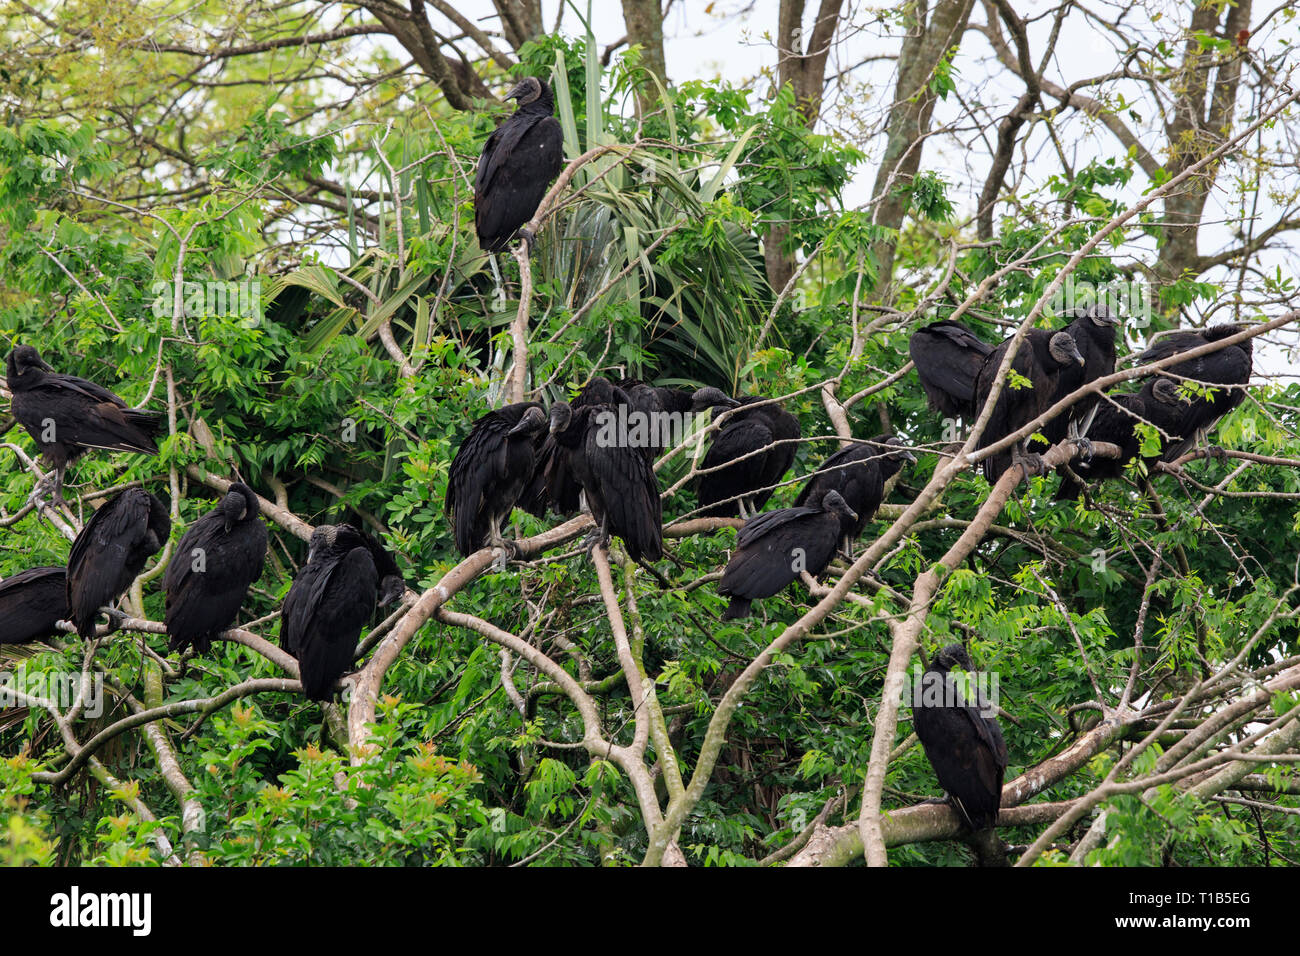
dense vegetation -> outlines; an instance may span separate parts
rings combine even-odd
[[[1126,309],[1121,354],[1135,353],[1159,331],[1232,319],[1286,344],[1297,292],[1284,270],[1237,268],[1254,254],[1169,272],[1162,228],[1181,187],[1229,160],[1243,190],[1300,189],[1284,163],[1295,97],[1273,61],[1251,80],[1250,109],[1149,176],[1136,149],[1060,171],[1041,191],[1011,183],[988,234],[959,212],[952,179],[924,162],[854,209],[842,197],[869,160],[864,137],[820,131],[792,82],[765,99],[716,79],[663,84],[640,46],[606,56],[590,33],[515,36],[510,55],[452,66],[480,109],[466,109],[418,56],[413,68],[385,46],[366,47],[368,84],[355,90],[314,69],[347,57],[268,46],[195,73],[192,44],[314,35],[317,25],[260,9],[241,28],[215,8],[189,14],[212,31],[170,47],[146,43],[146,12],[94,2],[57,14],[80,55],[45,49],[37,20],[6,11],[0,60],[0,329],[5,345],[36,343],[48,362],[168,416],[160,456],[91,453],[69,469],[67,513],[27,503],[41,471],[31,439],[9,419],[0,446],[0,575],[65,562],[74,532],[107,493],[138,482],[170,504],[173,543],[234,479],[265,498],[272,551],[231,638],[202,655],[167,655],[160,584],[172,547],[152,561],[124,602],[131,620],[109,637],[0,647],[0,666],[23,691],[0,711],[0,859],[7,863],[563,864],[849,862],[886,847],[895,866],[969,863],[931,770],[884,685],[942,645],[961,640],[980,670],[997,673],[1010,763],[1002,833],[1033,864],[1259,864],[1300,859],[1295,760],[1300,750],[1300,566],[1300,385],[1264,374],[1213,437],[1228,452],[1095,485],[1077,502],[1054,502],[1055,475],[991,486],[954,451],[966,435],[928,409],[906,353],[909,334],[933,319],[957,318],[993,343],[1025,324],[1060,327],[1067,287],[1084,295],[1136,279],[1154,292]],[[580,546],[587,525],[514,514],[524,553],[501,571],[490,548],[461,560],[442,506],[450,463],[473,418],[505,401],[523,322],[528,394],[549,404],[601,373],[781,398],[805,437],[772,507],[786,506],[839,438],[894,431],[916,452],[849,562],[835,563],[814,595],[799,583],[745,621],[724,622],[716,583],[739,522],[691,519],[690,449],[660,468],[668,553],[653,572]],[[411,588],[403,605],[369,630],[348,699],[324,706],[304,700],[276,652],[277,613],[316,525],[346,518],[383,537]],[[550,78],[570,160],[588,154],[549,209],[526,275],[519,256],[485,257],[474,242],[471,180],[482,142],[506,109],[488,98],[525,73]],[[1223,74],[1241,51],[1195,24],[1180,29]],[[82,672],[103,681],[103,713],[58,697]],[[951,57],[924,73],[932,105],[958,88]]]

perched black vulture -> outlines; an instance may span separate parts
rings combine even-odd
[[[858,517],[836,490],[829,490],[817,506],[799,506],[758,514],[747,521],[738,534],[735,549],[726,567],[719,585],[719,593],[731,597],[729,605],[722,615],[724,620],[749,617],[752,601],[777,594],[806,571],[815,577],[823,571],[834,554],[844,526],[856,523]]]
[[[55,372],[43,361],[35,348],[24,345],[13,349],[7,358],[6,371],[7,385],[12,395],[12,414],[28,432],[55,469],[53,498],[61,504],[64,473],[69,462],[91,448],[137,452],[150,455],[159,453],[154,439],[162,424],[158,414],[134,410],[112,392],[88,380]],[[45,491],[43,481],[33,493],[33,499]]]
[[[537,457],[533,477],[520,494],[518,505],[539,518],[544,518],[549,507],[562,516],[571,516],[579,510],[581,489],[569,466],[567,450],[561,449],[553,433],[548,432],[543,438]],[[616,409],[621,405],[630,406],[630,400],[625,391],[606,378],[598,376],[591,379],[570,405],[575,412],[584,407],[602,405]]]
[[[58,635],[57,622],[70,618],[66,597],[66,573],[64,567],[37,567],[22,571],[0,581],[0,643],[21,643]]]
[[[232,625],[241,608],[249,588],[261,575],[267,551],[268,531],[260,519],[257,496],[247,485],[237,482],[232,484],[216,508],[196,520],[181,538],[165,575],[166,599],[166,621],[170,650],[181,651],[192,645],[199,653],[207,653],[213,639]]]
[[[1138,456],[1142,440],[1136,426],[1144,423],[1154,426],[1160,433],[1163,446],[1180,443],[1184,436],[1190,404],[1180,396],[1178,384],[1170,379],[1158,377],[1148,381],[1139,393],[1110,396],[1100,404],[1088,434],[1091,441],[1115,443],[1122,450],[1119,458],[1096,458],[1071,462],[1070,470],[1085,480],[1106,480],[1120,477],[1127,463]],[[1057,468],[1062,480],[1056,496],[1057,500],[1072,500],[1078,497],[1082,487],[1063,468]]]
[[[1068,370],[1082,368],[1086,361],[1070,332],[1029,329],[1010,365],[1013,371],[1029,380],[1030,385],[1017,389],[1009,383],[1004,386],[978,443],[978,448],[988,447],[1020,429],[1043,413],[1068,392],[1062,391],[1062,380]],[[982,463],[983,474],[991,485],[1013,464],[1023,460],[1031,470],[1040,470],[1036,455],[1027,454],[1022,441],[987,458]],[[990,395],[997,373],[1010,344],[1010,338],[988,354],[977,380],[976,391],[976,408],[982,408]]]
[[[648,423],[643,432],[632,430],[633,444],[643,448],[653,460],[682,438],[689,423],[688,416],[708,412],[716,408],[734,408],[740,404],[717,388],[707,386],[693,391],[686,389],[652,386],[637,382],[623,381],[620,386],[628,396],[629,408],[643,416],[642,422]]]
[[[392,556],[377,541],[349,524],[319,526],[312,534],[308,560],[297,575],[282,605],[280,636],[282,647],[299,661],[304,696],[315,701],[330,701],[337,681],[351,669],[361,628],[368,622],[377,606],[383,606],[400,597],[405,587]]]
[[[587,405],[575,409],[565,402],[556,402],[550,410],[550,429],[568,468],[579,486],[601,536],[617,535],[622,538],[633,561],[656,560],[662,557],[662,515],[660,493],[650,459],[643,451],[616,440],[610,441],[609,420],[617,414],[609,405]]]
[[[514,403],[477,418],[453,459],[445,499],[445,510],[452,519],[457,550],[465,557],[484,546],[505,547],[500,531],[533,476],[547,428],[547,416],[542,405],[535,402]]]
[[[810,501],[822,501],[827,491],[836,490],[857,517],[846,520],[841,529],[846,552],[850,550],[852,542],[860,536],[867,521],[873,518],[883,498],[885,483],[902,468],[905,462],[916,462],[915,456],[893,435],[881,434],[864,443],[855,443],[829,456],[805,484],[795,502],[795,506],[805,506]]]
[[[94,512],[72,544],[67,569],[67,601],[72,621],[83,638],[94,637],[96,620],[101,608],[110,607],[127,591],[150,557],[162,549],[170,534],[171,523],[166,506],[155,496],[140,488],[130,488],[116,495]]]
[[[1182,440],[1166,443],[1160,460],[1172,461],[1184,454],[1196,443],[1205,442],[1209,432],[1221,418],[1245,400],[1245,388],[1251,377],[1253,354],[1251,338],[1241,343],[1165,368],[1160,373],[1181,382],[1187,379],[1209,386],[1233,386],[1214,389],[1210,397],[1193,397],[1183,419]],[[1222,324],[1197,332],[1179,332],[1164,337],[1137,357],[1136,364],[1145,364],[1226,338],[1243,331],[1245,326]]]
[[[1072,393],[1085,384],[1114,372],[1116,363],[1116,329],[1119,319],[1102,304],[1074,309],[1074,320],[1064,329],[1071,334],[1083,359],[1081,366],[1068,364],[1062,369],[1053,402]],[[1040,431],[1051,445],[1069,437],[1071,423],[1075,423],[1080,435],[1091,435],[1087,428],[1088,419],[1098,401],[1097,396],[1087,396],[1070,407],[1066,413],[1046,423]]]
[[[993,709],[977,690],[973,701],[968,701],[949,673],[954,668],[974,670],[968,654],[960,644],[953,644],[938,651],[924,675],[921,691],[913,701],[913,727],[949,801],[972,832],[971,842],[981,866],[1007,865],[1004,848],[994,829],[1000,807],[1004,774],[1009,760],[1005,743]]]
[[[531,220],[551,184],[563,168],[563,136],[560,124],[553,114],[554,106],[553,95],[548,85],[534,77],[525,77],[509,91],[504,98],[517,100],[518,109],[487,138],[479,163],[475,184],[475,221],[481,249],[492,252],[505,250],[522,226]],[[531,236],[523,236],[531,243]]]
[[[793,464],[801,429],[797,419],[774,402],[746,408],[767,400],[760,397],[746,396],[738,400],[739,406],[713,435],[711,445],[701,464],[697,493],[703,516],[749,516],[760,510],[770,498],[775,488]]]
[[[955,321],[943,320],[924,327],[913,333],[909,341],[909,352],[931,408],[950,418],[974,419],[979,410],[976,400],[976,383],[985,359],[995,348],[980,339],[966,327]]]

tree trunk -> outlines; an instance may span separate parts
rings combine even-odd
[[[821,0],[812,29],[805,39],[803,24],[806,0],[781,0],[778,13],[777,47],[778,51],[778,82],[781,87],[792,86],[798,110],[811,130],[819,119],[825,81],[825,69],[844,0]],[[787,285],[795,270],[794,256],[782,248],[789,235],[789,227],[777,222],[769,227],[764,237],[764,259],[769,284],[779,293]]]
[[[898,63],[898,82],[888,122],[886,148],[873,190],[875,224],[893,229],[900,229],[907,210],[907,199],[900,193],[919,169],[923,140],[929,130],[936,97],[930,90],[931,77],[949,49],[960,42],[973,6],[973,0],[937,0],[927,20],[928,3],[921,0],[915,10],[915,17],[903,42]],[[872,251],[878,267],[882,289],[888,286],[894,265],[895,244],[892,240],[873,244]]]
[[[663,38],[663,21],[659,0],[621,0],[629,45],[641,47],[640,65],[659,80],[659,84],[667,85],[667,77]],[[654,110],[658,102],[658,93],[653,83],[649,81],[638,87],[638,107],[642,116]]]

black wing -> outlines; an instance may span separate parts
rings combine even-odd
[[[909,352],[931,408],[951,417],[973,417],[978,408],[975,403],[977,379],[985,359],[994,349],[960,323],[944,320],[919,329],[909,339]]]
[[[67,607],[65,569],[61,567],[38,567],[25,570],[0,581],[0,643],[20,643],[61,634],[56,627],[57,621],[69,619],[69,612]]]

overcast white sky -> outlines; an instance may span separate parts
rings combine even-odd
[[[673,80],[721,78],[766,97],[771,85],[761,74],[777,60],[769,34],[777,20],[778,0],[675,0],[665,23],[665,56]],[[949,194],[962,216],[972,216],[984,177],[997,122],[1015,103],[1024,87],[992,61],[992,49],[984,38],[968,30],[956,62],[959,94],[938,105],[935,125],[955,121],[976,96],[986,106],[979,127],[928,140],[922,167],[937,170],[950,182]],[[899,34],[862,12],[855,21],[870,25],[839,38],[827,73],[852,69],[844,82],[830,91],[824,112],[826,128],[853,141],[869,156],[844,196],[847,206],[859,206],[869,199],[882,142],[875,134],[893,97],[896,64],[889,58],[899,50]],[[1121,61],[1112,36],[1075,14],[1064,31],[1047,75],[1065,84],[1114,69]],[[1277,155],[1292,165],[1270,184],[1274,189],[1257,212],[1261,229],[1288,209],[1296,216],[1300,189],[1299,133],[1295,119],[1266,134]],[[1076,112],[1062,118],[1060,142],[1075,169],[1092,159],[1120,155],[1117,142],[1106,128]],[[1176,36],[1176,25],[1184,21],[1186,4],[1168,0],[1143,0],[1140,6],[1096,0],[1088,8],[1109,20],[1123,15],[1127,24]],[[1124,117],[1153,152],[1163,143],[1156,106],[1137,82],[1119,81],[1093,89],[1092,95],[1123,95],[1137,115]],[[1300,46],[1300,18],[1275,15],[1250,43],[1258,61]],[[1040,123],[1027,142],[1027,187],[1038,188],[1061,167],[1046,131]],[[601,49],[626,34],[620,4],[612,0],[576,1],[584,16],[590,8],[593,31]],[[1300,248],[1293,234],[1282,247],[1262,252],[1256,263],[1271,272],[1276,267],[1293,276],[1300,274]],[[1230,216],[1234,197],[1227,189],[1235,170],[1226,166],[1206,210],[1207,223]],[[1208,254],[1236,243],[1230,230],[1210,225],[1202,230],[1201,251]],[[471,0],[457,6],[492,31],[499,27],[489,0]],[[1046,17],[1030,24],[1030,44],[1036,56],[1044,48],[1051,21]],[[1029,20],[1056,7],[1042,0],[1013,0],[1016,11]],[[570,2],[564,6],[560,27],[565,34],[580,35],[584,29]],[[1134,202],[1150,184],[1138,169],[1124,198]],[[1279,349],[1266,360],[1271,372],[1290,372],[1290,361]],[[562,7],[557,0],[544,0],[545,23],[552,28]],[[1138,239],[1124,251],[1150,259],[1151,243]],[[810,3],[805,25],[810,28],[817,3]],[[984,12],[977,6],[971,22],[983,22]],[[862,4],[847,0],[846,7],[862,11]],[[1249,102],[1241,101],[1239,115],[1249,112]],[[1218,312],[1215,321],[1233,318],[1228,312]],[[1269,11],[1256,12],[1256,24]]]

